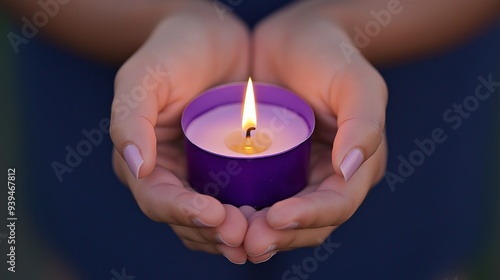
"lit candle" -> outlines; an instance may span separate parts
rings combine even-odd
[[[190,103],[183,112],[182,125],[186,138],[186,155],[188,164],[189,182],[195,190],[216,197],[222,202],[238,206],[249,205],[256,207],[265,207],[295,194],[305,187],[310,153],[310,137],[314,128],[314,115],[308,104],[294,94],[282,88],[273,85],[256,83],[254,88],[250,79],[248,83],[235,83],[221,86],[208,90]]]
[[[270,136],[260,130],[257,130],[257,114],[255,98],[253,86],[251,78],[249,78],[245,94],[242,111],[241,127],[242,131],[235,131],[229,134],[225,139],[225,145],[230,149],[238,153],[245,154],[258,154],[268,149],[272,145],[272,140]],[[253,137],[251,131],[255,131]]]

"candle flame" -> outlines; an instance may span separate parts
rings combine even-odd
[[[258,154],[268,149],[272,143],[271,139],[268,134],[263,131],[256,130],[257,126],[256,105],[254,90],[251,78],[249,77],[243,103],[242,114],[242,131],[238,130],[232,132],[227,135],[224,142],[225,142],[226,147],[233,151],[241,154],[250,155]]]
[[[256,105],[254,93],[253,84],[251,78],[249,77],[245,94],[244,105],[243,103],[242,124],[242,129],[245,133],[250,127],[252,127],[256,128],[257,126]]]

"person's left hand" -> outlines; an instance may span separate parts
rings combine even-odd
[[[254,35],[253,49],[254,53],[253,74],[255,80],[281,85],[297,93],[311,105],[316,115],[316,129],[313,140],[310,175],[308,186],[298,194],[252,214],[249,219],[249,225],[244,242],[244,246],[250,261],[257,263],[268,260],[277,252],[308,246],[317,246],[327,238],[334,229],[351,217],[362,202],[371,187],[382,178],[386,162],[386,144],[384,133],[387,92],[385,83],[379,73],[357,52],[347,57],[339,46],[343,43],[352,44],[345,31],[321,12],[322,6],[306,1],[289,7],[259,24]]]

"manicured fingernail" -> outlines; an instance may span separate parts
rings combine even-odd
[[[138,179],[139,173],[140,168],[144,162],[144,161],[141,154],[139,150],[135,145],[131,144],[130,144],[125,147],[123,152],[125,160],[130,170],[136,179]]]
[[[275,254],[276,256],[277,251],[272,252],[267,258],[266,258],[262,260],[255,262],[254,263],[254,264],[258,264],[261,263],[266,262],[271,259]]]
[[[239,209],[245,217],[248,220],[252,214],[256,212],[256,209],[252,207],[247,205],[242,205],[244,206],[239,207]]]
[[[218,242],[226,245],[230,247],[237,247],[240,245],[236,245],[230,244],[228,242],[224,241],[220,234],[217,234],[215,238]]]
[[[352,177],[354,173],[358,170],[361,165],[363,161],[363,156],[362,152],[358,149],[355,148],[350,151],[347,155],[342,162],[340,166],[341,171],[346,182]]]
[[[191,222],[197,226],[202,227],[214,227],[214,225],[210,225],[210,224],[204,222],[198,218],[193,218]]]
[[[252,257],[257,257],[262,256],[275,250],[276,246],[277,245],[271,244],[265,251],[259,254],[253,255],[248,255]]]
[[[281,227],[278,227],[274,229],[281,230],[290,230],[294,229],[298,227],[298,223],[296,222],[291,222]]]
[[[237,262],[232,260],[224,253],[223,252],[223,256],[227,258],[231,263],[238,265],[242,265],[246,263],[246,259],[244,262]]]

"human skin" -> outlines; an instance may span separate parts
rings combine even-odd
[[[222,22],[209,1],[128,1],[75,1],[57,15],[42,32],[48,37],[79,53],[112,63],[125,62],[117,74],[113,107],[111,133],[115,149],[113,160],[117,175],[131,190],[143,212],[153,220],[168,223],[190,249],[222,254],[235,263],[244,263],[247,259],[256,263],[268,260],[275,252],[317,245],[356,211],[370,189],[383,175],[386,159],[386,145],[384,137],[385,111],[387,92],[384,81],[372,65],[394,63],[440,51],[466,38],[494,20],[499,10],[499,2],[494,0],[401,1],[403,12],[393,16],[389,24],[363,48],[347,57],[339,46],[343,43],[353,45],[354,27],[362,27],[373,18],[370,12],[387,8],[388,1],[299,1],[278,11],[262,21],[251,36],[241,22],[228,12]],[[245,80],[250,74],[258,81],[271,82],[288,88],[300,95],[313,107],[317,118],[317,128],[314,138],[309,185],[299,194],[260,211],[221,204],[213,198],[193,192],[186,180],[185,160],[180,143],[182,135],[179,122],[181,111],[189,101],[206,88],[228,82]],[[120,109],[135,87],[142,85],[150,73],[145,69],[159,66],[165,74],[165,81],[153,85],[146,98],[129,106],[125,117]],[[346,177],[340,167],[347,154],[354,149],[360,150],[363,163],[352,176]],[[131,172],[123,158],[123,151],[130,143],[137,147],[144,162]],[[5,5],[20,14],[31,14],[38,9],[34,1],[4,1]],[[254,56],[249,62],[250,49]]]

